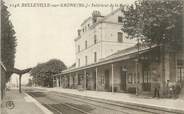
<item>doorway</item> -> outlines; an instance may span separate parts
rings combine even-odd
[[[143,84],[142,88],[143,86],[143,91],[151,91],[151,75],[150,71],[143,71]]]
[[[121,74],[120,72],[120,77],[121,83],[120,81],[121,85],[120,83],[121,87],[121,90],[125,91],[126,89],[126,84],[127,74],[127,70],[125,70],[121,68],[120,70]]]
[[[92,74],[93,78],[93,88],[95,91],[96,87],[96,72],[93,72],[93,76]]]
[[[109,70],[105,70],[105,89],[106,91],[110,91],[110,87],[109,86],[110,82],[109,77]]]
[[[86,73],[86,85],[85,85],[87,90],[90,90],[89,85],[90,82],[89,77],[89,73]]]

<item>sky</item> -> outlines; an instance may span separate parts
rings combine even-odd
[[[77,29],[79,29],[82,22],[89,17],[94,10],[99,10],[102,15],[106,15],[116,8],[100,6],[98,8],[97,6],[93,7],[92,4],[104,5],[115,4],[130,4],[135,0],[6,0],[6,4],[11,15],[10,19],[14,27],[16,34],[17,42],[15,63],[15,67],[21,69],[32,67],[36,66],[38,63],[42,63],[54,58],[59,59],[65,63],[68,66],[72,65],[75,61],[75,47],[74,40],[77,36]],[[87,3],[92,5],[88,7],[50,7],[20,7],[24,3],[48,3],[52,4],[73,3],[82,3],[86,4]],[[29,79],[29,74],[24,74],[22,81],[23,83],[27,83],[28,77]],[[17,76],[14,74],[12,77],[12,83],[16,83]],[[17,6],[19,3],[19,7],[14,7]]]

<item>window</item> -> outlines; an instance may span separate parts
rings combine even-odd
[[[98,53],[94,52],[94,62],[97,62],[97,54]]]
[[[80,45],[78,45],[78,52],[80,52]]]
[[[123,33],[122,32],[118,32],[118,42],[121,43],[123,42]]]
[[[123,18],[120,16],[118,16],[118,22],[121,23],[123,22]]]
[[[78,59],[78,67],[80,67],[80,59]]]
[[[176,81],[180,82],[184,80],[184,68],[180,67],[178,67],[176,73],[177,71],[176,80]]]
[[[128,83],[132,83],[133,79],[132,78],[132,73],[129,73],[128,76]]]
[[[78,74],[78,85],[81,85],[81,76],[82,75]]]
[[[104,85],[105,83],[105,75],[102,75],[101,78],[101,84]]]
[[[134,73],[133,79],[133,83],[136,83],[136,73]]]
[[[87,64],[88,59],[86,55],[85,57],[85,65],[87,65]]]
[[[98,43],[97,42],[97,38],[95,34],[94,36],[94,44]]]
[[[151,81],[151,73],[147,71],[142,72],[144,73],[143,76],[143,83],[150,83]]]
[[[140,73],[138,71],[137,78],[137,83],[140,83]]]
[[[72,76],[73,86],[75,85],[75,76]]]
[[[87,39],[85,42],[85,49],[87,49]]]

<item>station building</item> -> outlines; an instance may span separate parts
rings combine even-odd
[[[151,47],[149,47],[142,45],[137,45],[137,40],[127,39],[127,34],[122,31],[123,23],[122,24],[123,14],[120,8],[113,11],[109,14],[105,16],[102,16],[99,11],[94,11],[91,17],[87,18],[81,25],[81,27],[78,31],[78,36],[75,40],[75,48],[76,60],[75,64],[58,74],[54,75],[54,80],[55,86],[65,88],[77,89],[84,90],[105,91],[110,92],[121,92],[136,93],[136,91],[142,94],[152,94],[154,90],[154,86],[155,82],[159,82],[161,94],[164,95],[166,91],[165,91],[167,80],[169,80],[174,83],[175,82],[182,82],[184,79],[184,52],[182,49],[177,51],[173,49],[169,50],[159,45],[155,45]]]

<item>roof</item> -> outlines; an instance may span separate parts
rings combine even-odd
[[[104,16],[104,19],[101,21],[103,21],[109,17],[109,16],[113,15],[117,12],[121,10],[121,8],[117,8],[117,9],[108,14],[109,15]]]
[[[105,60],[111,59],[117,57],[121,55],[125,55],[129,53],[138,51],[137,47],[136,46],[132,46],[132,47],[122,50],[118,50],[118,51],[106,57],[101,59],[102,61]]]
[[[107,64],[112,64],[112,63],[121,61],[130,59],[135,58],[137,57],[138,51],[136,45],[135,46],[119,51],[103,59],[102,59],[97,63],[91,64],[86,66],[78,67],[80,68],[67,69],[63,71],[59,74],[65,74],[77,71],[91,68]],[[139,49],[139,54],[142,54],[149,51],[150,47],[146,46],[141,46],[140,51]],[[153,46],[151,47],[153,48],[158,47],[155,45]],[[59,75],[58,73],[57,75]]]
[[[143,50],[149,49],[150,47],[143,45],[142,44],[139,48],[139,50],[138,49],[137,44],[133,46],[122,50],[116,52],[111,55],[106,57],[106,58],[101,59],[101,61],[107,60],[122,56],[132,53],[136,53],[136,52],[140,51],[141,52]],[[153,46],[151,47],[153,47],[157,46],[155,45]]]
[[[81,25],[81,26],[85,24],[86,22],[92,18],[93,17],[89,17],[83,21]]]

